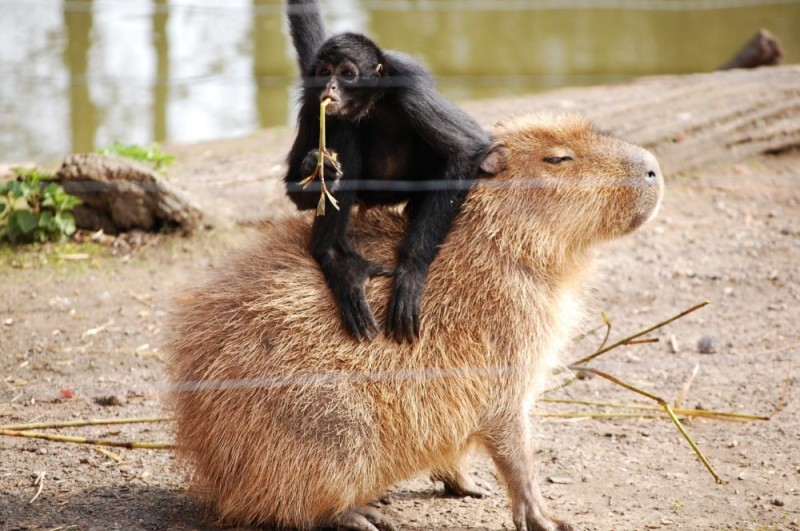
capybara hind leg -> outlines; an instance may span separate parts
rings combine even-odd
[[[434,481],[443,481],[445,493],[450,496],[482,498],[487,496],[491,493],[477,485],[471,477],[459,467],[445,471],[433,471],[430,478]]]
[[[511,500],[513,520],[517,531],[575,531],[571,525],[550,516],[539,488],[534,460],[533,440],[527,415],[520,413],[516,419],[506,418],[492,427],[486,441],[487,448],[508,487]]]
[[[360,506],[342,515],[335,523],[337,530],[358,531],[397,531],[397,529],[391,520],[384,516],[374,508],[365,506]]]

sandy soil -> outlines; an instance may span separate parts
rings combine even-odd
[[[687,427],[727,485],[717,485],[668,420],[644,418],[537,418],[542,485],[553,509],[582,529],[748,529],[800,529],[800,397],[798,390],[800,340],[800,153],[760,157],[704,169],[702,173],[671,177],[660,217],[632,236],[601,249],[592,307],[599,326],[601,310],[613,319],[612,339],[630,334],[706,299],[713,304],[651,335],[661,342],[620,348],[597,360],[595,366],[672,401],[697,365],[700,369],[682,404],[687,407],[771,415],[771,421],[727,422],[697,419],[687,421]],[[230,246],[246,241],[251,228],[228,227],[189,237],[132,235],[95,244],[52,245],[39,250],[0,248],[0,424],[95,418],[157,417],[162,414],[161,395],[166,386],[161,339],[168,303],[179,286],[197,281]],[[0,530],[214,529],[213,520],[184,489],[185,471],[175,468],[170,451],[110,448],[113,454],[90,446],[0,436]],[[513,529],[506,495],[488,458],[477,455],[470,472],[493,493],[484,499],[445,497],[440,486],[421,476],[396,486],[384,511],[404,529]],[[56,429],[48,432],[127,441],[171,442],[170,423]],[[651,402],[598,378],[579,381],[554,397],[642,404]],[[601,339],[596,332],[564,355],[567,361],[592,352]],[[571,404],[541,403],[540,412],[583,412],[610,411]],[[698,340],[713,335],[716,352],[699,353]]]

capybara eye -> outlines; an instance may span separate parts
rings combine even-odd
[[[542,160],[545,162],[551,164],[558,164],[562,162],[571,161],[575,160],[570,156],[564,156],[560,157],[547,157]]]

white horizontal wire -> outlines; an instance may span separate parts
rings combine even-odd
[[[300,374],[254,378],[197,380],[176,383],[168,387],[170,392],[189,392],[266,388],[281,388],[297,386],[320,386],[347,383],[394,382],[429,380],[435,379],[481,377],[499,377],[515,373],[526,367],[520,366],[500,366],[496,367],[430,368],[358,373],[354,372],[333,372]]]
[[[361,3],[362,9],[367,11],[394,12],[497,11],[563,11],[593,9],[602,10],[658,11],[663,12],[725,10],[798,4],[798,0],[438,0],[419,3],[400,0],[368,0]],[[283,2],[270,5],[250,5],[218,3],[214,4],[188,1],[170,0],[165,4],[132,4],[129,0],[67,1],[63,4],[39,0],[0,0],[0,7],[28,10],[32,7],[56,7],[60,10],[74,12],[88,12],[111,8],[119,8],[128,13],[132,11],[163,14],[179,10],[188,10],[215,14],[223,12],[242,11],[257,15],[271,15],[286,12],[286,7]],[[322,1],[323,10],[336,3]]]
[[[623,181],[611,184],[576,182],[572,179],[556,179],[548,177],[546,182],[541,178],[533,176],[529,178],[516,178],[511,181],[505,180],[493,180],[492,176],[474,179],[461,179],[449,180],[441,179],[419,180],[397,180],[363,179],[349,180],[344,178],[336,182],[336,189],[333,194],[344,191],[428,192],[459,190],[467,190],[480,183],[483,188],[498,189],[525,189],[548,188],[595,189],[622,188],[644,188],[653,186],[644,181],[645,174],[640,177],[630,177]],[[112,193],[124,192],[132,188],[149,192],[159,192],[162,187],[155,183],[107,182],[72,180],[58,181],[67,187],[69,194]],[[321,183],[315,181],[303,186],[293,182],[291,186],[293,192],[318,193],[322,191]],[[264,186],[283,184],[264,178]],[[332,180],[328,178],[328,188]],[[582,178],[590,179],[585,174]]]

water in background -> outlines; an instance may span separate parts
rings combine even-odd
[[[0,161],[54,161],[71,151],[86,151],[112,142],[191,141],[241,135],[259,128],[292,123],[297,80],[294,52],[286,36],[283,1],[277,0],[0,0]],[[759,29],[764,27],[781,37],[790,63],[800,59],[800,2],[784,0],[527,0],[322,0],[328,31],[356,30],[369,34],[384,48],[401,50],[419,57],[435,73],[441,90],[452,99],[509,96],[562,86],[610,83],[643,75],[710,71],[724,62]]]

